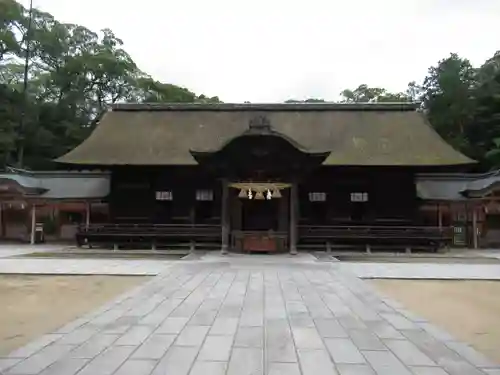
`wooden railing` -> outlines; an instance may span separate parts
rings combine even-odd
[[[451,228],[446,227],[442,228],[421,226],[370,226],[366,225],[356,226],[344,226],[302,225],[298,227],[299,244],[319,244],[323,246],[348,244],[349,245],[376,246],[423,247],[435,249],[451,243],[453,234]],[[76,237],[77,245],[111,245],[115,246],[135,244],[155,247],[164,243],[179,243],[188,244],[193,248],[197,244],[215,243],[220,244],[222,237],[221,226],[213,224],[91,224],[78,226]],[[233,247],[244,247],[242,242],[250,232],[233,231],[231,235]],[[280,247],[287,248],[288,232],[277,232],[272,234],[273,238],[279,240]]]
[[[93,244],[111,244],[116,246],[135,242],[151,244],[153,247],[163,241],[169,241],[186,242],[193,245],[193,242],[220,241],[221,237],[221,225],[194,224],[92,224],[88,225],[79,225],[76,235],[77,244],[80,246],[86,243],[90,246]]]
[[[373,245],[411,247],[417,246],[433,248],[437,248],[451,243],[452,237],[452,228],[444,227],[445,228],[422,226],[331,226],[310,225],[306,226],[299,226],[299,240],[303,242],[307,242],[362,245],[367,246]]]

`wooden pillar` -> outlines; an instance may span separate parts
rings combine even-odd
[[[54,224],[55,228],[55,230],[54,235],[58,237],[59,238],[61,238],[62,234],[62,227],[61,223],[60,216],[59,202],[58,202],[53,205],[52,204],[51,214],[51,218]]]
[[[4,235],[4,226],[3,209],[3,205],[0,201],[0,237],[1,239]]]
[[[31,209],[31,227],[30,240],[30,244],[33,245],[35,244],[35,238],[36,220],[36,205],[34,204],[32,204]]]
[[[90,202],[86,202],[85,205],[86,210],[85,221],[86,229],[88,229],[90,224],[91,207],[91,203]]]
[[[227,179],[223,179],[222,181],[221,214],[221,223],[222,239],[221,254],[227,254],[229,245],[229,211],[228,213],[229,205],[229,188]]]
[[[234,230],[241,230],[242,228],[242,209],[243,204],[242,199],[234,196],[230,198],[230,215],[231,229]]]
[[[470,225],[469,225],[471,221],[469,210],[469,206],[467,201],[465,201],[464,205],[463,205],[465,213],[465,223],[462,224],[465,226],[465,244],[464,244],[466,248],[470,248],[471,244],[471,240],[470,235],[471,231],[470,229]],[[474,233],[473,236],[474,238]]]
[[[438,208],[437,206],[438,212],[438,226],[441,231],[443,225],[443,221],[442,208],[440,203],[438,203]]]
[[[478,236],[477,217],[477,207],[474,205],[473,204],[472,211],[473,209],[472,216],[472,221],[473,241],[473,248],[476,249],[478,248]]]
[[[189,216],[189,220],[192,227],[194,228],[196,223],[196,210],[195,208],[196,200],[192,200],[191,202],[191,206]],[[189,243],[190,248],[190,252],[194,252],[196,248],[196,243],[194,238],[190,240],[190,245]]]
[[[290,189],[290,246],[290,254],[295,255],[297,254],[297,233],[298,211],[298,193],[297,191],[298,187],[296,182],[293,182]]]
[[[289,219],[288,221],[289,213],[288,215],[289,210],[288,195],[288,191],[284,190],[286,191],[281,192],[282,196],[281,198],[274,198],[274,197],[271,199],[278,199],[279,201],[278,214],[278,230],[281,232],[286,232],[289,227]]]
[[[282,233],[287,233],[289,226],[289,200],[288,191],[284,190],[281,194],[281,198],[271,198],[279,200],[278,207],[278,231]],[[279,251],[287,251],[287,245],[288,241],[280,241],[278,247]]]

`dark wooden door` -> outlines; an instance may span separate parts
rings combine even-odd
[[[277,199],[266,200],[246,199],[242,199],[242,229],[249,231],[272,230],[277,231],[279,228],[279,222],[278,218],[279,212],[279,200]]]

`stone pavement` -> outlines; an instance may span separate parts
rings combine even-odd
[[[92,259],[70,258],[14,258],[17,256],[24,255],[36,252],[56,252],[68,249],[67,245],[48,244],[44,245],[8,244],[0,244],[0,274],[47,274],[62,275],[66,274],[71,275],[141,275],[154,276],[166,270],[172,262],[164,260],[138,259],[104,259],[100,258]]]
[[[470,347],[457,341],[446,333],[381,296],[368,284],[345,271],[336,263],[291,260],[287,257],[275,257],[279,261],[268,261],[237,257],[212,257],[196,262],[176,262],[149,282],[90,313],[0,359],[0,373],[11,375],[226,375],[374,375],[499,375],[500,369]]]
[[[64,259],[12,258],[2,258],[0,261],[0,274],[32,274],[73,275],[135,275],[154,276],[166,270],[173,262],[164,260],[138,259],[81,259],[76,258],[68,259]]]
[[[352,273],[358,277],[363,278],[384,278],[407,279],[456,279],[485,280],[500,280],[500,264],[465,264],[409,263],[395,263],[353,262],[339,262],[339,267],[343,270]]]
[[[493,258],[500,259],[500,250],[498,249],[479,249],[477,250],[471,249],[466,252],[470,254],[475,255],[483,257]]]
[[[5,258],[9,257],[16,256],[38,252],[46,252],[59,251],[63,249],[69,247],[62,245],[36,245],[20,244],[15,243],[11,244],[0,244],[0,258]]]

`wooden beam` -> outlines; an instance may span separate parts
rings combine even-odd
[[[228,210],[229,206],[229,187],[227,179],[223,179],[222,181],[221,214],[221,223],[222,239],[221,254],[227,254],[229,245],[229,214]]]

